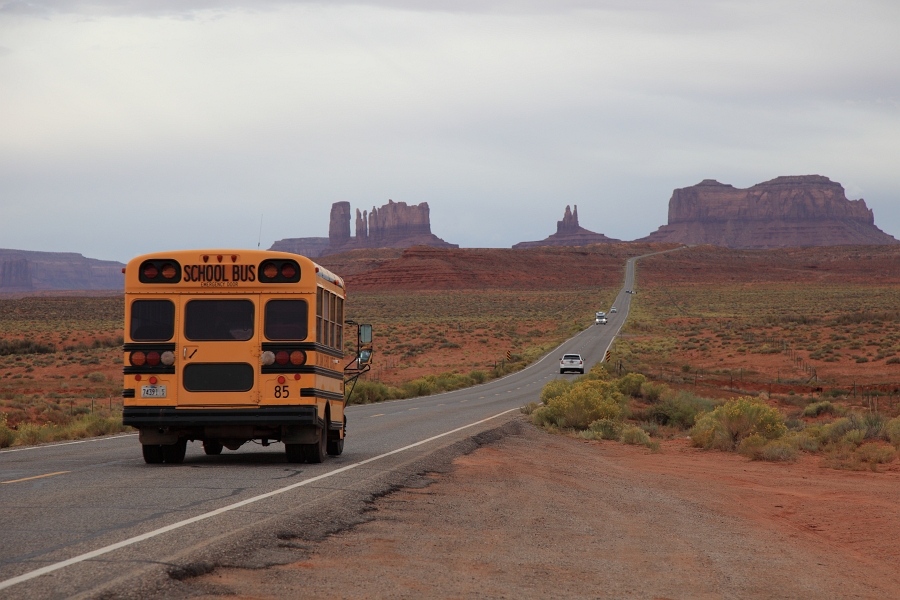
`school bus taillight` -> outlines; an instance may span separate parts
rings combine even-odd
[[[130,363],[134,366],[143,366],[147,362],[147,358],[145,353],[141,351],[137,351],[131,353],[129,357]]]
[[[292,264],[288,263],[284,263],[281,268],[281,272],[282,276],[286,279],[291,279],[296,275],[296,270]]]
[[[278,270],[274,263],[266,263],[263,268],[263,273],[267,279],[272,279],[276,278],[278,274]]]
[[[300,350],[295,350],[290,355],[290,361],[292,365],[299,366],[305,364],[306,360],[306,353]]]
[[[145,279],[154,279],[158,276],[159,272],[156,266],[153,263],[145,265],[143,272]]]
[[[165,263],[162,267],[161,273],[164,278],[168,279],[172,279],[176,277],[177,271],[174,265],[170,263]]]
[[[157,366],[160,362],[160,354],[155,351],[150,351],[146,356],[146,363],[150,366]]]
[[[285,351],[280,351],[275,354],[275,362],[280,365],[286,365],[289,361],[289,354]]]

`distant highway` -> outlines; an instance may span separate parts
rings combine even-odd
[[[348,435],[343,455],[320,464],[286,464],[281,443],[265,447],[248,443],[236,452],[206,457],[199,442],[191,443],[183,465],[145,465],[136,434],[35,447],[10,449],[0,452],[0,532],[0,597],[33,598],[91,597],[190,560],[195,555],[207,555],[220,545],[219,556],[249,540],[262,528],[297,522],[323,511],[340,512],[342,494],[366,495],[394,472],[401,472],[415,459],[512,419],[521,405],[537,400],[542,385],[559,376],[558,362],[563,353],[580,353],[586,360],[586,370],[602,358],[629,315],[635,258],[627,261],[625,284],[614,302],[619,312],[610,314],[608,325],[593,325],[521,372],[473,388],[437,395],[348,408]]]

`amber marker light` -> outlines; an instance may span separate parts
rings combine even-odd
[[[296,366],[303,365],[306,361],[306,356],[305,352],[298,350],[294,350],[290,355],[290,360],[291,364]]]
[[[133,366],[143,366],[147,362],[147,358],[144,352],[141,351],[131,352],[129,359]]]
[[[278,273],[278,269],[274,263],[266,263],[263,268],[263,273],[267,279],[273,279],[277,277]]]
[[[165,263],[162,267],[161,272],[164,278],[169,279],[173,279],[176,275],[177,272],[175,267],[170,263]]]

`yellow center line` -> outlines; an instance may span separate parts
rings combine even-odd
[[[467,402],[469,400],[465,399],[467,400],[461,400],[461,403]]]
[[[378,417],[380,416],[384,416],[384,414],[382,413],[380,414],[371,415],[370,418]]]
[[[35,476],[14,480],[4,481],[0,482],[0,484],[8,484],[21,482],[31,480],[59,475],[68,473],[71,471],[64,471],[60,472],[56,472]]]
[[[409,410],[417,410],[420,408],[416,407],[411,407],[413,408],[409,408]]]

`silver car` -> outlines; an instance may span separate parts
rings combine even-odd
[[[564,373],[568,371],[574,371],[584,374],[584,362],[582,358],[579,354],[565,354],[560,360],[560,374]]]

